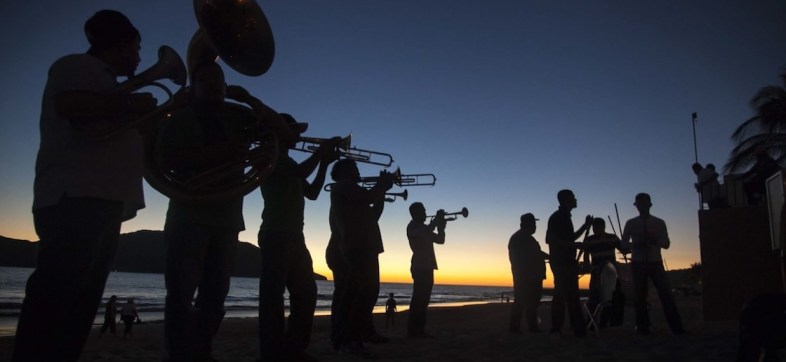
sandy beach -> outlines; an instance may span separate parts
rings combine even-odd
[[[673,336],[668,329],[656,297],[653,301],[651,313],[653,328],[650,336],[638,336],[633,329],[634,322],[632,305],[627,307],[624,326],[602,329],[599,334],[590,333],[583,339],[573,337],[566,325],[560,338],[544,333],[524,333],[512,335],[506,331],[511,303],[496,303],[455,307],[433,307],[429,309],[427,329],[434,337],[429,339],[406,339],[406,312],[398,313],[396,328],[385,329],[384,315],[375,315],[375,322],[380,332],[391,338],[390,343],[367,345],[372,356],[366,359],[393,361],[670,361],[732,361],[737,349],[737,321],[707,322],[701,320],[701,297],[676,296],[688,333],[682,336]],[[163,323],[136,325],[133,338],[125,339],[108,335],[99,337],[95,328],[82,354],[82,361],[158,361],[162,356]],[[224,321],[214,344],[215,356],[219,361],[253,361],[258,357],[257,318],[235,318]],[[317,316],[308,352],[323,361],[350,361],[364,358],[335,353],[329,348],[329,316]],[[9,360],[14,337],[2,337],[0,341],[0,361]],[[539,310],[544,327],[550,326],[550,304],[544,303]]]

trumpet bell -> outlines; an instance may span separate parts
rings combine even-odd
[[[272,31],[263,11],[255,0],[194,0],[193,5],[197,20],[210,46],[227,65],[242,74],[250,76],[258,76],[267,72],[271,66],[275,56],[275,44]]]
[[[465,207],[463,207],[461,213],[460,211],[460,215],[461,215],[465,218],[467,218],[469,213],[468,209]]]

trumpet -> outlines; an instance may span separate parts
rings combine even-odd
[[[402,192],[398,193],[386,193],[387,196],[392,196],[390,197],[385,199],[386,202],[395,202],[397,197],[401,197],[405,202],[408,198],[408,192],[406,189]]]
[[[457,215],[461,215],[465,218],[467,218],[469,213],[467,208],[463,207],[461,211],[457,212],[447,213],[444,214],[445,218],[444,220],[447,221],[454,221],[458,219]],[[432,219],[436,217],[438,215],[432,215],[430,216],[426,216],[431,219]],[[453,216],[454,217],[449,217],[449,216]]]
[[[394,184],[400,187],[415,186],[435,186],[436,178],[434,174],[427,173],[419,174],[402,174],[399,168],[393,173],[394,177]],[[363,186],[369,188],[373,187],[380,179],[379,175],[371,177],[360,177],[359,183]]]
[[[363,163],[377,165],[385,167],[389,167],[394,161],[390,154],[356,148],[351,146],[351,135],[342,138],[338,146],[339,153],[341,157]],[[304,152],[314,153],[320,145],[328,141],[329,139],[306,137],[302,137],[297,145],[291,149]]]

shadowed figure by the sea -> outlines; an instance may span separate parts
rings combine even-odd
[[[558,192],[557,197],[560,207],[549,217],[546,241],[549,246],[550,266],[554,276],[554,293],[551,312],[552,318],[551,333],[557,334],[561,333],[566,307],[569,315],[574,334],[579,337],[586,336],[586,327],[581,308],[578,291],[578,264],[576,259],[577,247],[576,240],[588,229],[593,218],[590,214],[586,216],[585,221],[579,229],[574,231],[574,227],[571,218],[571,210],[577,207],[577,200],[571,190],[563,189]]]
[[[431,337],[425,331],[427,308],[429,303],[434,282],[434,271],[438,268],[433,244],[444,244],[446,222],[444,210],[440,209],[429,224],[425,224],[427,216],[424,205],[418,201],[409,206],[411,220],[407,227],[407,235],[412,252],[411,267],[411,273],[413,281],[413,289],[407,328],[407,336],[411,338],[418,338]]]
[[[532,213],[527,213],[520,216],[520,229],[513,234],[509,240],[508,247],[514,286],[514,301],[511,311],[509,325],[509,333],[520,333],[522,314],[526,317],[528,332],[540,332],[538,317],[538,309],[542,293],[542,282],[546,277],[546,269],[545,262],[550,256],[542,251],[538,242],[532,235],[536,232],[536,219]]]
[[[115,252],[122,222],[133,218],[144,205],[142,189],[142,139],[136,129],[116,132],[118,128],[134,125],[134,120],[156,108],[156,101],[150,93],[108,92],[118,87],[116,76],[133,77],[140,60],[140,34],[125,15],[117,11],[101,10],[86,21],[84,28],[90,47],[86,53],[68,55],[56,60],[49,70],[43,97],[40,121],[40,146],[36,160],[33,209],[33,219],[39,239],[36,270],[29,278],[18,324],[13,361],[78,360],[98,309]]]
[[[384,251],[381,235],[378,222],[384,209],[385,194],[393,185],[393,174],[381,170],[378,182],[368,189],[357,184],[361,179],[355,160],[343,159],[335,163],[330,175],[335,182],[331,191],[330,221],[332,234],[327,252],[327,258],[336,278],[336,289],[343,292],[334,295],[332,309],[337,315],[331,319],[332,343],[333,348],[345,353],[360,355],[367,353],[363,342],[382,342],[388,339],[378,334],[373,325],[372,312],[378,298],[380,286],[378,254]]]
[[[311,156],[299,164],[289,156],[289,150],[297,145],[296,139],[279,141],[279,155],[272,173],[261,185],[264,206],[258,240],[261,256],[261,272],[259,282],[259,341],[262,361],[293,360],[310,360],[304,351],[309,346],[317,294],[317,289],[313,275],[312,258],[307,248],[303,231],[305,199],[316,200],[321,192],[329,165],[338,158],[337,147],[340,138],[335,137],[322,143]],[[299,134],[306,130],[307,124],[298,122],[289,114],[282,114],[292,131]],[[285,289],[289,291],[290,313],[285,323],[284,294]],[[306,180],[315,170],[316,174],[311,183]]]

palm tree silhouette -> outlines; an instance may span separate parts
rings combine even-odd
[[[786,67],[780,76],[783,86],[767,86],[760,89],[750,102],[756,112],[755,116],[747,120],[736,129],[732,136],[736,144],[724,168],[724,173],[732,173],[745,170],[755,162],[757,153],[764,151],[781,164],[786,155]]]

